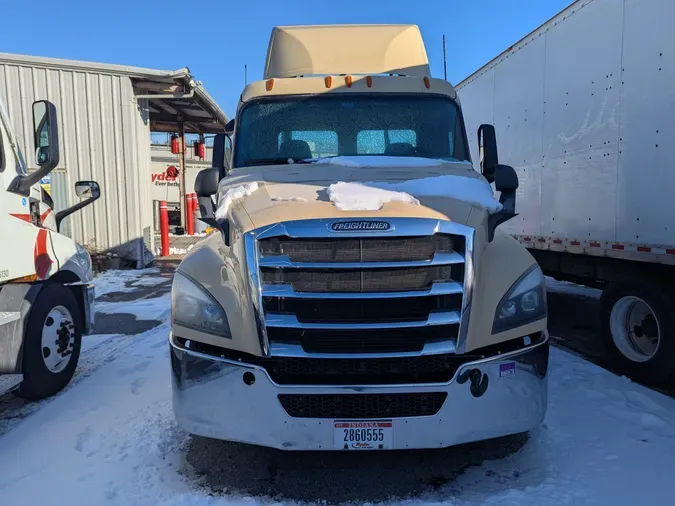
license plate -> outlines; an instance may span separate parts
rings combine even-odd
[[[334,421],[334,449],[357,450],[367,450],[390,449],[393,447],[393,426],[392,421]]]

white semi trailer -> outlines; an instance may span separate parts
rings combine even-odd
[[[546,273],[556,278],[602,288],[602,333],[622,370],[631,377],[653,383],[672,377],[675,372],[675,66],[675,3],[671,0],[578,0],[459,84],[457,88],[465,114],[474,159],[478,159],[475,137],[479,124],[494,123],[499,141],[499,156],[516,168],[520,183],[515,218],[502,226],[530,250]]]

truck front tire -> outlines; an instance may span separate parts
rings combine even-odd
[[[71,290],[59,284],[46,284],[39,294],[29,314],[23,344],[22,373],[24,378],[17,393],[20,397],[31,400],[36,400],[48,397],[63,389],[70,381],[75,371],[79,359],[83,329],[83,321],[79,305]]]
[[[602,331],[603,338],[617,368],[631,378],[649,384],[659,384],[675,376],[675,294],[657,283],[649,284],[636,281],[629,283],[612,282],[604,290],[601,297]]]

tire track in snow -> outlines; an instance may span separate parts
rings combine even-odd
[[[81,354],[76,372],[72,380],[61,392],[50,398],[39,401],[33,401],[29,402],[17,397],[10,392],[0,397],[0,436],[6,434],[27,417],[36,412],[90,376],[101,367],[109,363],[118,357],[137,342],[137,338],[145,334],[123,335],[116,334],[87,349]],[[164,322],[153,330],[165,329],[167,336],[169,331],[170,301],[167,294],[152,301],[159,305],[165,303],[167,308],[158,314],[156,319]],[[120,303],[118,308],[109,304],[106,309],[113,310],[105,314],[126,313],[129,308],[130,303]],[[134,389],[139,393],[142,383],[132,387],[132,394]],[[145,299],[139,297],[139,301]]]

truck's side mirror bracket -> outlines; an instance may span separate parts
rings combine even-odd
[[[499,164],[495,129],[493,125],[487,124],[482,124],[478,129],[477,133],[479,153],[480,157],[481,172],[488,182],[491,183],[495,181],[495,167]]]
[[[59,162],[59,137],[56,107],[48,100],[35,101],[32,108],[33,116],[35,159],[38,166],[37,170],[28,175],[19,175],[13,180],[8,189],[10,191],[27,195],[33,185],[37,183],[57,166]]]
[[[68,216],[93,203],[100,197],[100,188],[97,182],[93,181],[78,181],[75,185],[75,189],[77,196],[84,200],[56,213],[55,218],[57,231],[59,231],[61,222]]]
[[[516,198],[516,193],[519,183],[516,171],[510,166],[506,165],[496,164],[493,169],[495,189],[500,192],[500,202],[503,206],[501,211],[488,217],[488,241],[492,241],[494,237],[494,232],[498,226],[516,216],[515,210]]]

